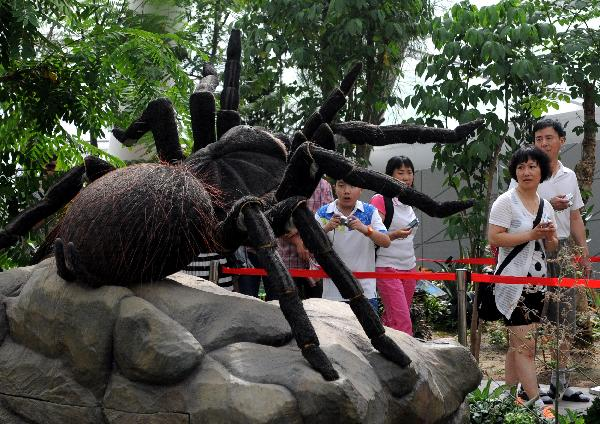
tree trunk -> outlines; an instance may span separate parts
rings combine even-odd
[[[581,159],[579,163],[575,166],[575,171],[584,203],[588,201],[591,196],[591,192],[595,169],[595,149],[597,128],[597,124],[595,120],[595,86],[591,83],[585,82],[582,88],[583,94],[584,128],[584,134],[582,142]],[[579,296],[581,301],[578,305],[578,311],[584,316],[588,317],[582,324],[582,339],[589,341],[592,333],[592,323],[589,318],[587,296],[580,291]]]
[[[582,143],[581,160],[575,167],[575,171],[584,202],[588,200],[591,195],[592,186],[595,169],[595,149],[597,128],[597,124],[595,120],[595,98],[596,94],[594,84],[586,82],[582,88],[583,94],[584,128],[584,135]]]

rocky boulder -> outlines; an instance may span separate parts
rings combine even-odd
[[[276,302],[265,302],[226,291],[206,281],[178,273],[160,282],[127,288],[112,286],[91,289],[63,281],[56,274],[54,259],[49,259],[36,266],[0,272],[0,423],[147,423],[154,424],[205,423],[306,423],[352,422],[381,423],[451,423],[468,422],[468,409],[464,401],[466,394],[477,387],[482,375],[466,348],[449,344],[424,343],[388,328],[388,333],[412,359],[411,365],[403,369],[388,361],[373,349],[349,307],[342,303],[316,299],[303,302],[324,349],[341,377],[336,381],[328,382],[308,365],[291,337],[290,330]]]

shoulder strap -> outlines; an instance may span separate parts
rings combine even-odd
[[[383,196],[385,209],[385,217],[383,221],[384,226],[385,226],[388,230],[390,226],[393,218],[394,212],[394,208],[392,200],[392,198],[390,197]]]
[[[522,251],[524,247],[529,243],[527,242],[521,244],[514,247],[495,272],[495,276],[501,274],[504,269],[512,260],[516,255]],[[542,215],[544,207],[544,201],[540,196],[540,204],[535,218],[533,224],[533,229],[537,226],[541,220]]]

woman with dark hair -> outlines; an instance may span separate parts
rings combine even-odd
[[[387,248],[379,248],[377,253],[376,272],[410,272],[415,270],[416,262],[413,243],[416,227],[410,229],[408,224],[416,220],[416,215],[411,207],[403,204],[396,198],[391,199],[392,210],[386,211],[386,201],[382,195],[378,194],[372,198],[371,202],[378,210],[385,223],[387,213],[393,214],[388,229],[388,234],[392,244]],[[416,280],[412,278],[378,278],[376,282],[377,291],[384,305],[384,312],[382,318],[384,325],[412,335],[412,323],[410,317],[410,308],[416,284]],[[414,182],[414,167],[412,162],[408,157],[402,156],[391,157],[386,166],[386,174],[412,187]]]
[[[537,193],[538,185],[551,176],[549,157],[544,152],[532,146],[519,148],[513,155],[509,164],[510,176],[517,181],[517,185],[498,197],[492,206],[489,217],[488,240],[490,244],[499,247],[497,274],[507,276],[545,277],[547,273],[546,252],[555,250],[558,245],[553,207],[548,201],[540,198]],[[544,404],[539,397],[535,365],[535,343],[534,333],[541,314],[545,293],[545,287],[525,284],[496,284],[494,293],[497,308],[502,314],[509,333],[509,347],[505,362],[505,379],[507,385],[516,385],[520,382],[531,403],[543,408]]]

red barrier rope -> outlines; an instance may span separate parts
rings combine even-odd
[[[583,286],[589,288],[600,288],[600,280],[568,278],[564,277],[560,279],[559,278],[541,277],[525,277],[505,276],[471,273],[471,281],[475,282],[492,283],[515,284],[526,284],[561,287],[566,287]]]
[[[405,278],[455,281],[455,274],[450,272],[433,273],[431,272],[352,272],[357,279],[374,278],[395,278]],[[238,268],[222,267],[221,272],[225,274],[250,275],[259,276],[267,276],[266,270],[259,268]],[[289,273],[293,277],[327,278],[328,276],[324,271],[320,270],[296,269],[288,269]]]
[[[487,258],[473,258],[453,259],[447,260],[440,259],[418,258],[417,261],[425,262],[444,263],[458,263],[462,264],[485,265],[496,265],[496,259],[492,257]],[[600,256],[593,256],[588,258],[590,262],[600,262]]]
[[[471,281],[475,282],[490,283],[519,284],[527,284],[564,287],[583,286],[590,288],[600,288],[600,280],[567,278],[563,278],[535,277],[500,276],[487,274],[471,273]],[[408,278],[417,279],[455,281],[456,277],[455,273],[417,272],[352,272],[357,279],[372,278]],[[249,275],[262,276],[268,275],[264,269],[256,268],[238,268],[222,267],[221,272],[225,274]],[[289,270],[291,277],[327,278],[327,274],[323,270],[291,269]]]

